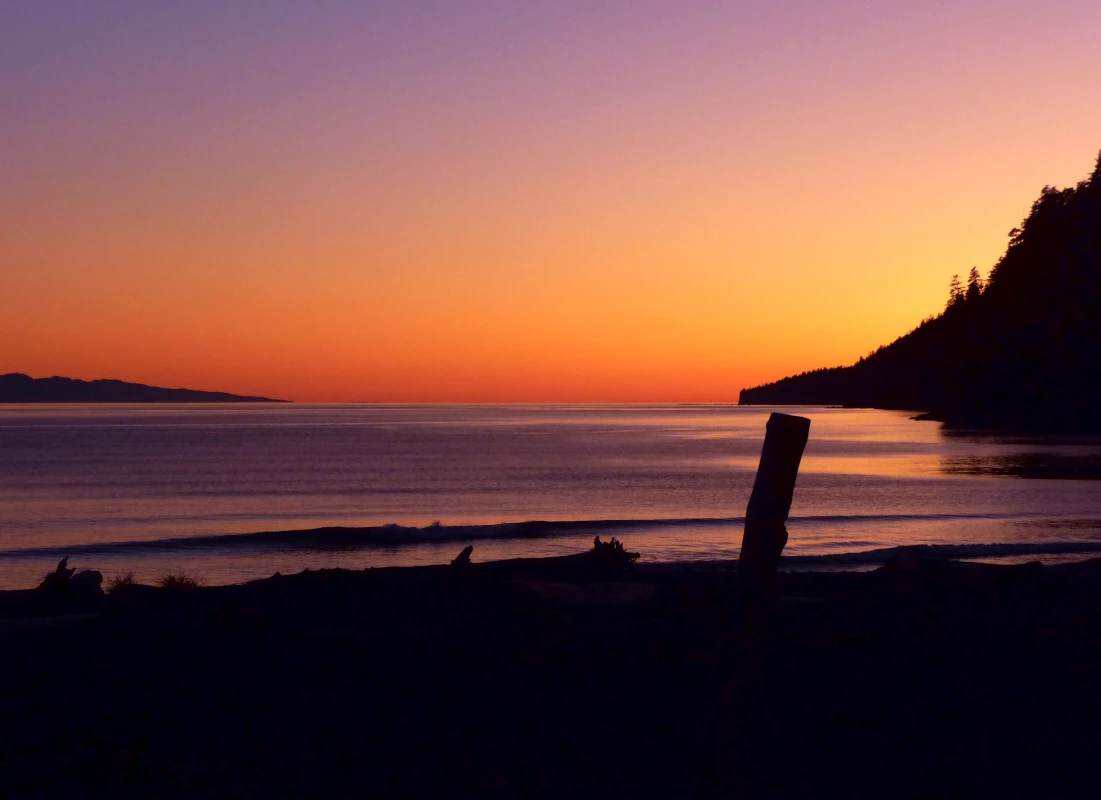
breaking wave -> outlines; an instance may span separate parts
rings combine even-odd
[[[11,559],[99,554],[104,555],[207,551],[342,551],[364,549],[389,549],[428,544],[464,543],[491,540],[511,540],[638,533],[680,528],[732,528],[740,530],[745,517],[722,517],[718,518],[624,519],[508,522],[494,524],[409,526],[394,524],[364,527],[337,527],[77,544],[0,550],[0,558]],[[964,559],[1101,552],[1101,540],[1049,541],[1036,542],[908,545],[905,550],[934,558]],[[1014,515],[821,515],[790,518],[788,526],[809,528],[839,524],[852,525],[987,519],[1044,521],[1042,516]],[[784,561],[789,564],[862,565],[881,563],[902,551],[900,546],[861,549],[874,543],[854,541],[846,543],[855,550],[827,553],[786,555]],[[1101,520],[1077,521],[1100,529]]]

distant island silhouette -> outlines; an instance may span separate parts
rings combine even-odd
[[[946,308],[905,335],[847,367],[817,369],[740,392],[740,404],[808,404],[926,411],[924,418],[942,420],[948,427],[1045,432],[1101,432],[1101,153],[1090,178],[1064,190],[1045,186],[1022,225],[1010,231],[1008,248],[985,282],[974,267],[966,284],[954,275]]]
[[[35,379],[21,373],[0,375],[0,403],[231,403],[254,402],[289,402],[264,397],[242,396],[228,393],[164,388],[107,379],[87,381],[62,377]]]

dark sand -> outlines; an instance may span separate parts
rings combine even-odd
[[[730,572],[637,567],[617,571],[586,556],[444,567],[309,572],[236,586],[176,592],[135,586],[103,598],[48,598],[33,592],[0,592],[0,793],[9,796],[213,797],[274,796],[335,797],[858,797],[1095,796],[1101,716],[1101,560],[1056,566],[995,567],[938,562],[896,564],[874,573],[781,574],[775,608],[747,607]]]

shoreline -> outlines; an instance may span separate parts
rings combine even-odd
[[[257,549],[188,547],[186,539],[163,541],[43,548],[0,552],[0,593],[32,591],[61,558],[67,558],[75,568],[99,571],[105,584],[129,572],[137,582],[151,587],[166,574],[187,573],[208,588],[230,588],[265,580],[280,572],[285,576],[306,572],[434,569],[445,565],[464,544],[473,547],[473,567],[508,570],[511,563],[554,562],[575,557],[592,541],[587,535],[570,534],[550,537],[550,542],[525,555],[523,539],[510,547],[511,540],[455,538],[436,541],[416,541],[407,545],[408,556],[399,556],[406,547],[349,544],[348,535],[355,536],[359,528],[341,529],[346,540],[319,547]],[[1101,539],[1045,541],[980,541],[973,543],[906,545],[799,553],[799,542],[790,543],[777,568],[782,573],[857,573],[875,571],[900,558],[918,558],[936,562],[952,562],[1011,567],[1033,562],[1056,566],[1101,558]],[[631,530],[607,529],[607,533],[623,536],[628,544],[643,551],[633,570],[640,574],[708,572],[729,573],[738,569],[739,547],[732,537],[728,554],[700,557],[650,558],[646,537],[631,536]],[[293,540],[300,534],[324,534],[331,530],[323,528],[306,531],[284,531]],[[383,555],[380,564],[371,554]]]
[[[1091,785],[1101,706],[1101,558],[1055,566],[1000,566],[903,556],[872,572],[784,572],[777,577],[779,602],[748,628],[749,608],[730,569],[643,568],[589,554],[450,565],[311,571],[195,590],[129,586],[105,596],[47,597],[33,591],[0,592],[0,702],[6,710],[0,729],[0,766],[11,789],[26,796],[105,793],[122,782],[146,796],[320,795],[415,796],[707,796],[722,777],[715,764],[732,765],[748,795],[970,796],[1028,791],[1051,796]],[[735,677],[752,702],[724,706],[724,685]],[[734,721],[738,747],[715,759],[721,731]]]
[[[164,574],[183,570],[215,586],[230,586],[261,580],[280,570],[289,575],[303,570],[427,568],[446,563],[463,545],[473,545],[475,564],[541,559],[551,561],[582,550],[596,536],[620,536],[643,552],[637,571],[729,571],[736,565],[739,551],[737,531],[743,518],[718,519],[603,520],[506,522],[486,525],[329,527],[293,530],[18,548],[0,551],[0,592],[32,589],[60,558],[70,558],[75,566],[100,570],[106,580],[132,570],[142,581],[157,580]],[[938,560],[1009,565],[1038,561],[1047,564],[1069,563],[1101,557],[1101,540],[1065,537],[1052,541],[937,541],[925,544],[853,542],[853,549],[791,541],[779,563],[780,572],[861,572],[876,569],[893,560],[906,555]],[[713,528],[723,533],[721,552],[709,556],[686,553],[650,555],[657,535],[671,529],[691,530]]]

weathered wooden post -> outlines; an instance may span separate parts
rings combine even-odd
[[[768,766],[754,763],[762,753],[762,744],[756,738],[763,665],[775,592],[775,577],[782,551],[788,538],[785,525],[792,501],[798,469],[809,435],[810,419],[773,412],[768,421],[758,469],[747,509],[738,572],[739,586],[744,602],[739,611],[739,619],[720,646],[720,686],[716,775],[713,796],[725,798],[748,795],[754,782],[749,773],[756,770],[758,777]]]
[[[743,538],[738,567],[739,580],[744,591],[755,594],[771,590],[782,551],[788,539],[785,525],[793,498],[794,489],[802,455],[809,437],[810,419],[773,412],[767,422],[765,439],[753,488],[746,512]]]

